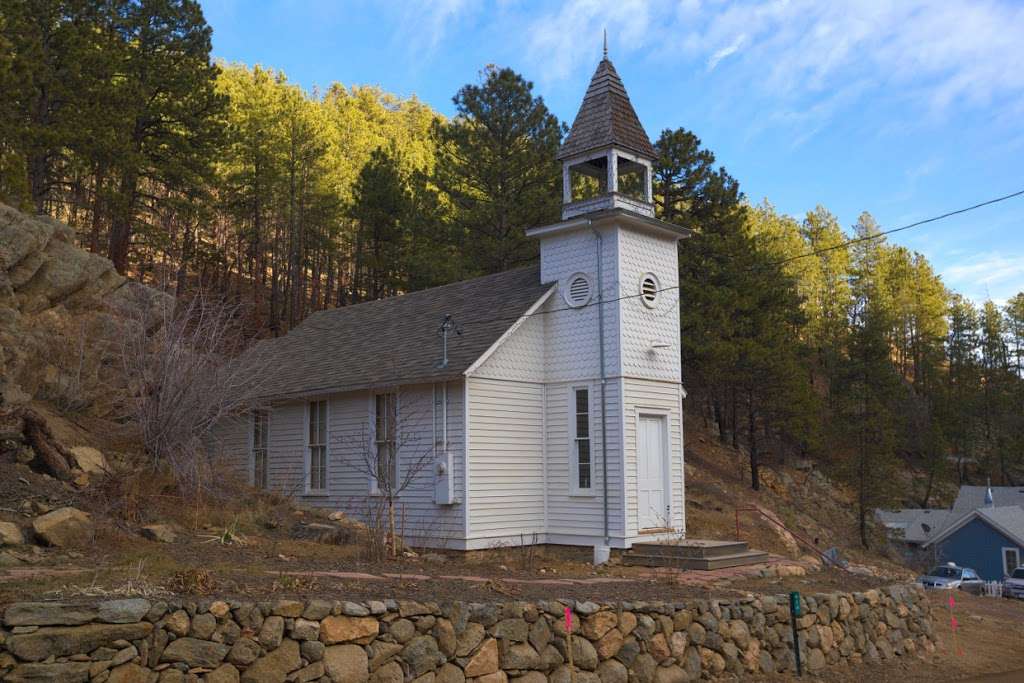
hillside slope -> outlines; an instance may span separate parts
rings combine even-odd
[[[794,559],[805,556],[815,556],[830,548],[837,548],[843,558],[855,563],[884,568],[897,575],[906,571],[887,553],[885,539],[881,529],[873,529],[873,549],[863,549],[859,538],[854,494],[847,488],[832,481],[811,462],[792,462],[761,465],[761,491],[751,490],[748,455],[743,447],[738,450],[720,442],[699,417],[686,416],[686,454],[687,536],[691,538],[731,539],[736,537],[738,519],[740,538],[752,547]],[[770,515],[777,523],[769,522],[766,515]]]

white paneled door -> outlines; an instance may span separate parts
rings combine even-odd
[[[638,503],[638,528],[642,529],[669,528],[669,514],[666,481],[666,419],[662,416],[641,415],[639,418],[637,451]]]

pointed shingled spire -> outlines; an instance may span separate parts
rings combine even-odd
[[[614,145],[652,160],[657,157],[655,151],[633,108],[621,79],[606,54],[595,71],[583,101],[567,137],[558,154],[559,160],[578,155],[597,149]]]

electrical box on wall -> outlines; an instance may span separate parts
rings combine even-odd
[[[435,503],[441,505],[449,505],[460,502],[455,498],[454,485],[453,459],[451,453],[446,451],[435,459]]]

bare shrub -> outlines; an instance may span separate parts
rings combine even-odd
[[[365,512],[365,521],[374,539],[370,543],[372,556],[379,552],[381,558],[386,553],[395,558],[400,550],[398,510],[401,495],[422,475],[430,473],[434,457],[434,445],[430,436],[432,416],[430,398],[419,396],[403,387],[395,387],[376,394],[373,422],[364,426],[358,438],[362,444],[347,459],[352,467],[366,476],[375,486],[375,493],[368,497]]]
[[[136,311],[125,327],[121,357],[128,388],[127,408],[132,425],[136,428],[152,466],[168,468],[183,491],[211,489],[219,480],[218,461],[205,451],[216,425],[254,409],[268,376],[269,364],[265,345],[255,344],[254,336],[245,332],[243,306],[212,299],[201,293],[174,310],[148,308]]]

